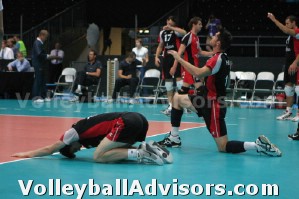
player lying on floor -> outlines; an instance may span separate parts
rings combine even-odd
[[[146,142],[144,141],[148,130],[148,120],[142,115],[135,112],[115,112],[113,113],[106,113],[88,117],[77,122],[61,136],[60,140],[51,145],[34,150],[25,152],[16,153],[12,155],[13,157],[26,158],[37,157],[49,155],[59,151],[63,155],[69,158],[74,158],[76,157],[75,153],[80,150],[82,146],[87,148],[96,147],[93,157],[95,162],[104,163],[114,162],[124,160],[135,160],[140,163],[155,163],[162,166],[165,163],[172,163],[173,159],[172,154],[166,149],[153,141]],[[137,142],[142,142],[137,149],[131,146]]]

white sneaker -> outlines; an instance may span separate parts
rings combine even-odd
[[[43,100],[46,102],[50,102],[51,100],[51,98],[48,98],[48,97]]]
[[[293,118],[291,117],[292,113],[290,112],[285,111],[282,115],[277,117],[276,119],[279,120],[289,120]]]
[[[299,115],[297,114],[296,116],[291,119],[292,120],[290,121],[297,122],[299,121]]]
[[[149,145],[158,156],[163,159],[164,163],[168,163],[169,164],[173,163],[173,157],[171,153],[164,147],[163,147],[156,142],[152,140],[151,139],[148,143]]]
[[[33,101],[35,102],[33,103],[44,103],[44,99],[37,99]]]
[[[116,102],[116,100],[114,99],[109,99],[105,102],[109,104],[112,103]]]
[[[78,102],[79,101],[79,97],[78,96],[74,96],[73,98],[68,101],[71,102]]]
[[[257,148],[257,152],[260,153],[270,156],[274,156],[278,157],[282,156],[282,152],[273,144],[272,144],[266,136],[262,135],[258,137],[255,143],[256,143]]]
[[[129,103],[131,105],[135,104],[135,99],[134,98],[130,98]]]
[[[165,114],[166,116],[170,116],[171,115],[171,111],[172,107],[168,106],[166,109],[161,111],[161,113]]]
[[[76,89],[75,92],[77,94],[82,95],[82,93],[81,89]]]
[[[150,145],[145,142],[142,142],[138,148],[137,158],[140,163],[150,164],[155,163],[159,165],[163,165],[164,163],[163,159],[155,153],[155,152]]]

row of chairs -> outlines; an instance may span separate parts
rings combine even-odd
[[[254,72],[230,71],[230,83],[227,89],[228,93],[231,93],[231,99],[228,99],[228,101],[233,102],[238,102],[246,100],[252,101],[264,101],[270,99],[262,95],[265,94],[271,95],[271,102],[275,104],[275,94],[283,92],[284,84],[284,72],[279,73],[276,79],[272,72],[260,72],[256,75]],[[259,93],[263,93],[259,97]]]
[[[59,77],[57,82],[54,83],[55,87],[53,95],[53,97],[64,96],[68,96],[72,95],[72,92],[74,85],[76,77],[76,72],[77,72],[75,68],[64,68],[60,76]],[[99,88],[100,88],[101,78],[99,78],[99,80],[97,84],[86,87],[87,90],[93,90],[94,92],[94,96],[98,96]]]

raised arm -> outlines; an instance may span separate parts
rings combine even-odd
[[[282,31],[286,34],[293,36],[297,35],[296,34],[295,30],[293,29],[291,29],[279,22],[272,13],[268,13],[267,16],[271,21],[273,21],[276,26]]]

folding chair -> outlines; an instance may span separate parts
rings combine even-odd
[[[230,77],[228,83],[227,81],[226,96],[227,96],[226,99],[227,101],[231,101],[232,103],[233,99],[233,94],[237,78],[236,75],[234,71],[230,71]],[[231,98],[230,100],[230,95],[232,95]]]
[[[98,97],[99,95],[99,90],[101,82],[101,77],[100,77],[97,83],[98,84],[89,85],[91,86],[86,86],[85,89],[89,92],[93,92],[94,93],[94,97]]]
[[[160,80],[160,82],[156,90],[154,90],[156,98],[154,101],[154,104],[157,104],[158,100],[168,100],[168,98],[169,97],[165,96],[167,92],[165,85],[165,80]]]
[[[138,87],[138,94],[139,98],[150,99],[156,99],[156,95],[157,95],[156,89],[158,88],[160,81],[160,76],[161,72],[159,70],[155,69],[150,69],[146,71],[143,79]]]
[[[283,92],[284,92],[284,72],[280,72],[282,73],[279,73],[274,85],[274,94],[280,92],[278,93]]]
[[[256,78],[256,74],[253,72],[243,72],[239,74],[239,79],[237,76],[238,80],[236,82],[233,94],[233,100],[235,101],[234,99],[236,95],[236,93],[240,91],[241,92],[245,92],[245,95],[246,99],[250,98],[248,94],[253,92],[254,85]]]
[[[274,74],[271,72],[261,72],[259,73],[258,73],[254,86],[252,97],[252,100],[255,100],[255,97],[258,97],[254,94],[259,93],[270,93],[272,97],[272,100],[270,101],[273,101],[274,93],[274,85],[275,83],[274,78]],[[259,100],[260,99],[265,96],[259,96]],[[265,100],[261,100],[263,101]]]
[[[74,85],[74,83],[76,76],[76,70],[73,68],[67,68],[63,69],[62,73],[58,79],[58,82],[55,82],[56,86],[55,90],[54,91],[54,96],[52,97],[61,96],[68,96],[72,94],[72,89]]]

